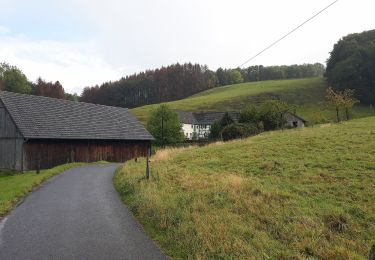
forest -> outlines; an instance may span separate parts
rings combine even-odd
[[[270,80],[300,78],[322,76],[325,70],[324,65],[318,63],[314,64],[293,65],[287,66],[253,66],[243,69],[226,69],[220,68],[215,71],[210,70],[206,65],[188,63],[182,64],[177,63],[172,65],[127,76],[115,81],[106,82],[100,85],[85,87],[80,96],[70,94],[65,92],[63,87],[59,81],[53,82],[47,82],[40,77],[34,82],[29,81],[23,72],[15,66],[10,65],[6,63],[0,63],[0,90],[51,97],[55,98],[114,106],[126,107],[133,108],[139,106],[182,99],[202,91],[216,87],[244,82]]]
[[[244,69],[224,69],[220,68],[215,71],[210,70],[205,65],[186,63],[181,65],[177,63],[169,66],[154,70],[150,70],[122,78],[117,81],[104,83],[100,86],[86,87],[83,91],[79,101],[108,105],[133,108],[139,106],[156,103],[171,101],[181,99],[205,90],[220,86],[252,81],[257,81],[283,79],[300,78],[322,76],[325,71],[324,65],[318,63],[314,64],[309,64],[285,66],[254,66]]]

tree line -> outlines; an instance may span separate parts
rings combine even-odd
[[[206,65],[188,63],[182,64],[177,63],[169,66],[154,70],[150,70],[122,78],[117,81],[105,83],[91,87],[86,87],[83,91],[79,101],[116,106],[127,107],[131,108],[144,105],[156,103],[165,102],[181,99],[202,91],[210,89],[215,87],[245,82],[267,80],[311,77],[322,76],[324,72],[324,65],[318,63],[314,64],[295,65],[287,66],[254,66],[244,69],[226,69],[220,68],[215,71],[210,70]]]
[[[169,66],[143,72],[124,77],[117,81],[104,83],[100,86],[88,87],[84,88],[81,96],[80,101],[114,106],[127,107],[131,108],[148,104],[157,103],[174,100],[181,99],[207,89],[213,88],[217,86],[217,80],[214,72],[208,69],[208,67],[197,64],[187,63],[182,65],[177,63]]]
[[[314,64],[309,64],[285,66],[253,66],[243,69],[226,69],[220,68],[215,71],[210,70],[206,65],[194,64],[190,63],[180,64],[179,63],[153,70],[149,70],[124,77],[116,81],[105,82],[99,86],[85,87],[80,96],[70,94],[65,92],[63,87],[59,81],[53,82],[48,82],[39,77],[35,82],[29,81],[22,71],[16,67],[5,63],[0,63],[0,90],[58,98],[106,105],[132,108],[139,106],[176,100],[185,98],[199,92],[219,86],[255,81],[322,76],[324,70],[324,66],[318,63]]]
[[[290,79],[299,78],[316,77],[321,76],[325,73],[325,69],[324,65],[319,63],[313,64],[292,65],[272,66],[266,66],[258,65],[252,66],[242,69],[239,68],[235,69],[226,69],[220,68],[216,71],[216,75],[218,80],[219,85],[223,86],[237,83],[258,81],[271,80]]]
[[[0,90],[1,90],[19,93],[43,96],[62,99],[67,99],[77,101],[78,97],[75,95],[70,94],[65,92],[63,87],[59,81],[53,82],[48,82],[39,77],[35,83],[28,80],[26,76],[20,69],[15,66],[10,65],[6,63],[0,63]]]

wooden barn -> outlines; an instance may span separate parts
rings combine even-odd
[[[69,162],[91,162],[103,160],[113,162],[123,162],[135,157],[145,156],[150,152],[152,137],[149,133],[127,109],[44,97],[0,91],[0,169],[10,169],[20,171],[48,168]]]

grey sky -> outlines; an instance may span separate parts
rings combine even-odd
[[[34,80],[39,76],[52,81],[59,80],[68,92],[80,92],[83,87],[117,79],[125,75],[178,62],[196,62],[208,65],[212,70],[221,67],[236,67],[334,0],[286,0],[282,1],[270,0],[261,1],[243,0],[226,1],[222,0],[189,1],[177,0],[145,0],[131,1],[109,0],[71,0],[59,1],[37,0],[32,1],[24,0],[0,0],[0,8],[4,14],[0,19],[0,61],[6,61],[21,68],[30,80]],[[349,33],[374,29],[375,21],[373,14],[375,7],[375,0],[340,0],[335,5],[274,47],[246,65],[262,64],[267,65],[325,62],[335,42],[341,37]]]

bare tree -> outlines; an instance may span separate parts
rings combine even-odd
[[[346,89],[341,93],[343,98],[343,103],[342,105],[345,110],[346,119],[349,120],[349,109],[351,109],[355,104],[360,102],[359,100],[354,97],[354,92],[356,92],[352,89]]]
[[[339,91],[335,91],[332,87],[329,87],[326,91],[326,97],[325,97],[327,105],[332,107],[335,109],[336,113],[337,122],[339,122],[341,121],[339,113],[341,107],[342,109],[344,102],[343,94]]]

